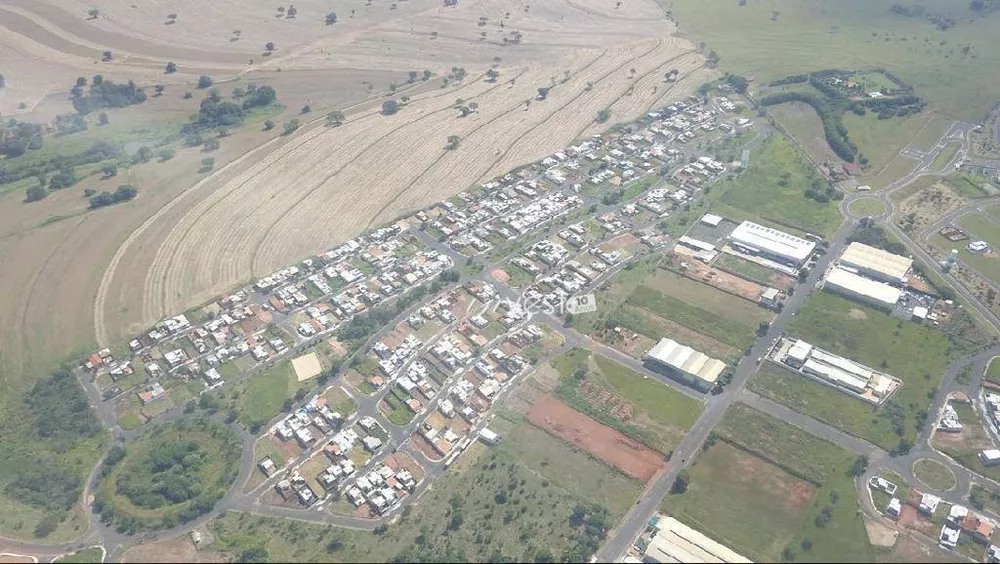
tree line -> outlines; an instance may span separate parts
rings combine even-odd
[[[764,107],[789,102],[800,102],[810,105],[822,120],[825,138],[831,149],[836,155],[845,161],[851,163],[855,162],[857,154],[857,147],[848,137],[848,132],[842,121],[842,114],[834,109],[818,96],[808,92],[792,91],[785,91],[766,96],[760,99],[759,104]]]
[[[86,79],[82,77],[78,78],[76,84],[71,91],[73,107],[78,113],[85,115],[102,108],[118,108],[141,103],[145,101],[147,97],[143,89],[139,87],[131,80],[126,83],[116,83],[110,80],[105,80],[99,73],[91,79],[89,91],[85,94],[83,89],[87,84]]]

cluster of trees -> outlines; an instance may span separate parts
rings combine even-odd
[[[905,246],[898,242],[889,239],[884,229],[875,225],[871,225],[866,227],[861,227],[855,230],[852,235],[848,238],[848,242],[857,242],[887,251],[894,254],[903,255],[907,254]]]
[[[78,115],[66,114],[68,115],[58,115],[55,119],[55,125],[58,135],[66,135],[86,130],[88,127],[86,121],[82,116]]]
[[[35,442],[34,451],[51,455],[55,458],[48,461],[40,459],[42,455],[31,452],[11,454],[5,462],[5,468],[11,478],[3,492],[16,501],[50,511],[49,515],[34,533],[41,538],[52,532],[59,523],[59,514],[68,510],[79,500],[83,485],[81,477],[58,464],[79,442],[96,436],[102,429],[79,383],[69,371],[60,369],[35,384],[25,396],[22,420],[26,440]]]
[[[587,562],[597,552],[604,540],[611,525],[611,521],[608,511],[605,507],[593,504],[589,505],[577,504],[574,508],[569,520],[571,525],[576,529],[577,534],[572,545],[562,557],[562,562]]]
[[[836,110],[818,96],[807,92],[785,91],[762,97],[759,102],[761,106],[770,106],[794,101],[810,105],[819,116],[823,124],[824,133],[827,143],[836,155],[845,161],[851,163],[855,162],[857,155],[857,148],[848,136],[848,132],[842,121],[842,112]]]
[[[920,113],[926,105],[925,101],[919,97],[914,95],[904,95],[890,98],[878,98],[865,100],[860,106],[876,112],[879,120],[889,119],[893,117],[905,117],[912,114]]]
[[[132,465],[118,474],[115,481],[115,486],[118,493],[125,496],[136,506],[149,509],[157,509],[165,505],[178,504],[193,499],[202,493],[201,478],[201,471],[207,459],[207,455],[195,441],[172,441],[158,444],[147,456],[141,465]]]
[[[809,188],[805,189],[803,194],[806,199],[810,199],[820,203],[827,203],[831,201],[838,201],[843,199],[843,194],[835,188],[830,183],[824,183],[820,178],[815,178],[812,182]]]
[[[611,111],[608,107],[599,111],[595,119],[599,123],[605,123],[610,119],[611,115]]]
[[[189,136],[205,129],[237,126],[242,124],[246,111],[255,107],[266,106],[276,102],[276,92],[271,86],[259,86],[250,84],[242,94],[243,99],[242,104],[223,99],[217,90],[213,89],[200,105],[198,114],[194,121],[184,126],[181,132]]]
[[[97,209],[133,199],[137,195],[137,191],[132,185],[121,185],[113,193],[104,191],[89,198],[88,208],[92,209]]]
[[[30,150],[36,150],[42,147],[43,143],[42,136],[42,129],[40,125],[21,122],[11,119],[5,123],[0,123],[0,154],[8,158],[14,158],[22,155]],[[2,169],[0,169],[0,183],[4,183]]]
[[[382,107],[382,113],[385,115],[393,115],[399,112],[399,104],[394,100],[390,99],[383,102]]]
[[[117,149],[105,141],[96,141],[91,147],[79,154],[66,156],[58,155],[47,161],[33,164],[16,170],[8,171],[0,167],[0,184],[8,183],[34,176],[39,180],[38,185],[27,188],[26,201],[30,202],[40,200],[48,195],[47,188],[53,190],[65,188],[73,185],[79,180],[75,173],[75,167],[80,165],[94,163],[116,157],[119,153]],[[46,177],[46,173],[54,173],[50,179]]]
[[[88,93],[84,94],[84,86],[86,86],[86,79],[82,77],[78,78],[76,84],[71,91],[74,109],[79,113],[84,115],[103,108],[118,108],[141,103],[146,100],[146,95],[143,89],[139,87],[131,80],[123,84],[104,79],[99,73],[92,78]]]

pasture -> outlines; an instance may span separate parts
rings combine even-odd
[[[873,557],[862,518],[856,511],[856,496],[849,472],[854,462],[853,454],[782,421],[739,404],[730,408],[690,470],[690,483],[685,493],[671,493],[665,500],[663,509],[756,561],[776,561],[790,554],[798,561],[870,561]]]

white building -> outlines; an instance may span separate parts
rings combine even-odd
[[[901,290],[887,284],[870,279],[844,269],[835,267],[829,270],[824,280],[823,288],[827,290],[884,310],[891,310],[899,300],[902,294]]]
[[[644,356],[644,360],[669,370],[697,388],[706,390],[712,387],[726,367],[722,361],[712,358],[687,346],[682,345],[670,339],[663,338]]]
[[[816,246],[815,242],[800,238],[781,231],[748,221],[743,221],[728,237],[732,245],[742,251],[795,267],[801,266],[813,252]]]
[[[905,284],[913,262],[911,258],[901,256],[857,242],[852,242],[842,254],[839,259],[839,263],[856,270],[860,274],[873,279],[901,286]]]

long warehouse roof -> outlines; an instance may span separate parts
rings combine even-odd
[[[645,552],[646,561],[665,563],[681,562],[686,563],[752,563],[752,561],[737,553],[733,550],[711,539],[702,533],[678,521],[672,517],[662,517],[657,523],[657,533],[651,540]]]
[[[833,366],[810,359],[803,364],[803,370],[819,376],[840,386],[845,387],[859,393],[866,388],[868,381],[864,380]]]
[[[840,258],[840,262],[856,267],[873,271],[896,280],[902,281],[911,267],[914,260],[857,242],[852,242],[842,254]]]
[[[646,355],[646,357],[674,368],[709,383],[714,383],[726,366],[724,362],[710,357],[687,346],[682,345],[670,339],[663,338]]]
[[[730,233],[729,238],[739,243],[772,253],[781,256],[788,257],[800,262],[805,260],[813,251],[815,247],[815,243],[778,230],[748,221],[745,221]]]
[[[825,279],[826,284],[841,288],[856,294],[862,295],[891,306],[897,303],[901,295],[901,291],[887,284],[878,282],[840,268],[833,268],[828,273]]]

